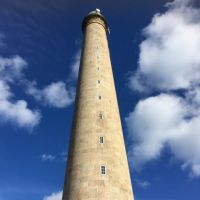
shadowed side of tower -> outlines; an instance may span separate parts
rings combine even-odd
[[[98,9],[87,15],[83,21],[83,29],[84,37],[77,90],[74,115],[70,143],[64,187],[63,194],[63,200],[133,200],[133,195],[129,171],[125,147],[122,130],[116,94],[110,58],[106,32],[108,31],[107,22]]]

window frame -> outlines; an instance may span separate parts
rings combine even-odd
[[[101,171],[100,170],[101,174],[101,175],[105,176],[106,174],[106,166],[105,165],[101,165],[100,169]]]
[[[103,114],[101,113],[99,113],[99,119],[102,120],[103,118]]]
[[[99,142],[100,144],[104,144],[105,142],[104,143],[105,139],[104,141],[104,136],[100,136],[99,138]]]

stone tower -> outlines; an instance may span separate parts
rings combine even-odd
[[[68,157],[66,174],[63,193],[63,200],[133,200],[133,195],[127,159],[120,118],[112,70],[107,39],[108,26],[106,20],[97,8],[96,11],[92,11],[84,18],[82,26],[84,37],[80,67],[77,91],[75,103],[75,109]]]

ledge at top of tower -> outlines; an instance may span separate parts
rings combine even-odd
[[[82,31],[84,32],[86,26],[88,21],[93,18],[98,17],[104,22],[105,26],[105,30],[108,31],[109,31],[108,25],[106,20],[105,18],[101,13],[99,9],[94,10],[96,11],[92,11],[86,16],[85,17],[82,23]]]

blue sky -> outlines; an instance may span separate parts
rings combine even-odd
[[[132,181],[136,200],[198,200],[200,195],[199,187],[200,183],[200,57],[200,12],[199,3],[186,0],[163,1],[157,0],[148,1],[142,0],[108,1],[52,0],[0,0],[0,15],[0,200],[61,200],[62,189],[64,178],[68,144],[73,110],[73,105],[82,39],[81,24],[83,17],[90,11],[99,7],[109,23],[111,33],[108,37],[116,87],[125,139],[130,165]]]

